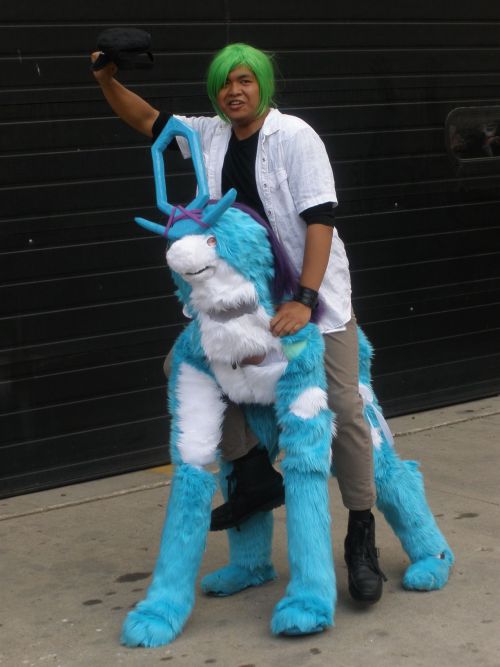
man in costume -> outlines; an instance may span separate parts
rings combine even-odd
[[[248,205],[267,220],[283,245],[299,277],[299,286],[293,299],[281,304],[270,324],[274,337],[295,334],[309,322],[320,297],[324,308],[318,324],[324,338],[329,407],[336,417],[336,433],[333,445],[333,460],[344,504],[350,510],[345,548],[350,593],[355,600],[373,603],[381,598],[383,577],[378,564],[375,542],[375,524],[371,509],[375,502],[372,444],[370,429],[363,417],[363,406],[358,387],[358,339],[355,315],[352,310],[349,269],[345,250],[334,223],[337,201],[332,170],[323,142],[312,128],[299,118],[281,113],[273,104],[274,78],[272,61],[268,55],[246,44],[229,44],[213,58],[208,73],[207,90],[217,115],[213,117],[178,117],[200,134],[211,199],[219,199],[231,188],[237,189],[239,202]],[[233,464],[229,497],[224,504],[213,511],[211,527],[216,530],[237,526],[259,511],[276,507],[284,502],[282,479],[248,427],[240,409],[232,403],[227,411],[221,445],[222,457]],[[94,73],[108,102],[120,118],[146,136],[156,138],[169,118],[113,78],[117,67],[111,63]],[[185,140],[180,138],[170,146],[190,155]],[[258,364],[260,360],[249,358],[245,362]]]

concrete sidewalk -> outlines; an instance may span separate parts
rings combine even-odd
[[[372,608],[358,609],[348,596],[342,546],[347,515],[340,501],[336,482],[332,480],[332,514],[338,588],[336,627],[322,634],[300,638],[276,638],[270,634],[269,623],[273,607],[283,593],[287,579],[285,509],[276,510],[274,558],[279,580],[229,598],[207,598],[199,593],[193,613],[182,635],[172,645],[158,649],[127,649],[119,645],[119,629],[127,610],[143,597],[154,564],[169,489],[168,470],[151,470],[0,501],[1,610],[0,615],[0,666],[5,667],[37,666],[80,667],[148,666],[168,663],[173,666],[260,667],[300,666],[369,667],[500,667],[500,397],[390,420],[401,458],[421,460],[429,501],[458,561],[447,587],[438,593],[411,593],[402,589],[400,581],[408,560],[382,517],[377,515],[381,565],[389,579],[382,600]],[[201,575],[226,562],[227,553],[225,534],[210,534]]]

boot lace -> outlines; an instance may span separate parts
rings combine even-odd
[[[363,532],[361,556],[369,563],[370,568],[386,582],[387,582],[387,578],[379,566],[378,560],[380,553],[378,549],[370,538],[370,532],[367,527]]]
[[[237,480],[237,476],[235,471],[233,470],[230,474],[226,476],[227,484],[227,502],[229,506],[231,512],[231,506],[233,502],[233,498],[236,496]],[[241,530],[239,523],[235,523],[234,527],[239,533]]]
[[[378,563],[379,553],[379,549],[376,548],[371,535],[369,526],[361,525],[353,536],[349,550],[350,554],[349,558],[352,562],[357,560],[361,565],[361,561],[385,581],[388,579],[381,569]]]
[[[236,475],[234,469],[230,474],[226,476],[227,484],[227,492],[228,502],[230,503],[236,492],[237,480]]]

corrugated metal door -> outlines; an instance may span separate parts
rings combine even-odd
[[[499,390],[499,160],[492,160],[479,172],[460,171],[446,153],[444,126],[448,113],[458,107],[500,105],[500,8],[488,0],[405,4],[388,2],[283,2],[249,3],[208,0],[186,3],[144,2],[139,9],[130,2],[36,3],[31,1],[3,6],[0,12],[1,85],[0,326],[0,494],[6,495],[161,463],[168,456],[162,359],[180,329],[181,318],[164,263],[162,242],[135,228],[133,215],[156,216],[147,141],[113,118],[89,72],[88,55],[100,30],[111,25],[134,25],[151,31],[157,60],[154,71],[125,73],[121,79],[164,111],[209,113],[202,80],[212,53],[226,42],[244,40],[275,52],[283,78],[278,99],[281,109],[305,118],[322,134],[333,161],[340,196],[339,227],[349,249],[357,316],[376,346],[376,387],[388,415],[489,395]],[[190,196],[193,182],[187,165],[172,156],[170,189],[179,202]]]

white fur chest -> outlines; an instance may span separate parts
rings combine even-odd
[[[272,336],[269,325],[270,318],[260,306],[253,312],[230,317],[218,315],[214,317],[204,313],[198,315],[198,321],[200,325],[202,345],[216,379],[226,395],[234,402],[269,404],[274,403],[276,384],[287,366],[287,360],[283,353],[280,340]],[[264,359],[258,364],[243,364],[243,360],[250,357],[263,355]]]
[[[173,244],[167,253],[168,265],[175,271],[191,286],[189,311],[195,313],[200,329],[202,347],[217,380],[225,394],[234,402],[270,404],[274,402],[276,384],[288,363],[283,353],[280,339],[272,336],[270,329],[270,317],[259,303],[257,291],[254,285],[219,256],[216,250],[217,242],[214,236],[185,236]],[[257,356],[264,357],[260,364],[245,364],[244,360]]]

